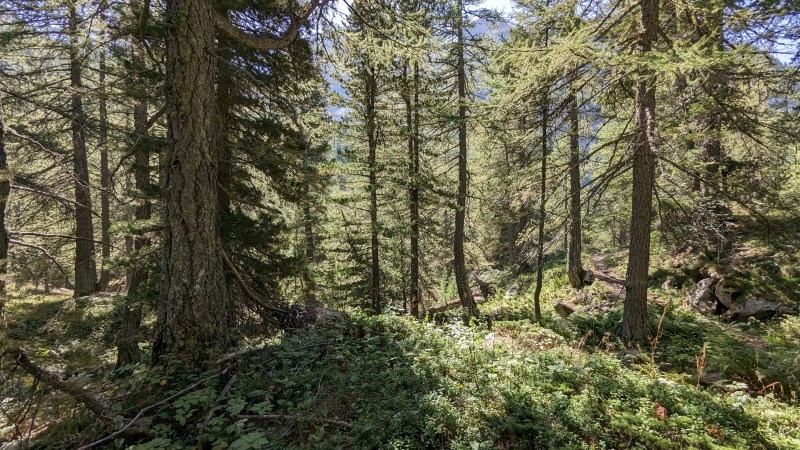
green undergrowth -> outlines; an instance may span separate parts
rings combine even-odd
[[[800,409],[767,396],[754,397],[742,392],[724,393],[698,388],[644,368],[626,368],[613,353],[580,351],[567,338],[527,321],[496,321],[491,329],[454,323],[439,326],[394,316],[369,317],[356,314],[339,316],[313,328],[288,335],[239,363],[229,395],[219,398],[225,380],[214,381],[165,405],[155,416],[154,438],[134,448],[385,448],[650,448],[797,448],[800,444]],[[240,419],[240,415],[272,415],[282,417],[264,420]],[[155,380],[143,376],[138,391],[145,391]],[[214,405],[219,407],[204,428],[202,424]],[[181,387],[192,380],[186,379],[176,383]]]
[[[178,360],[158,369],[140,363],[114,375],[108,360],[117,316],[103,298],[72,311],[64,297],[45,297],[13,305],[8,335],[16,345],[21,339],[43,349],[81,336],[85,343],[81,360],[89,369],[73,369],[72,354],[38,352],[30,358],[80,384],[113,407],[121,425],[144,409],[148,433],[109,440],[99,448],[168,449],[398,448],[517,449],[540,448],[564,449],[602,448],[800,449],[800,412],[789,375],[797,373],[797,349],[800,344],[800,320],[792,318],[776,324],[735,326],[702,319],[671,305],[663,316],[661,307],[651,308],[651,326],[660,333],[654,349],[644,342],[639,351],[625,351],[616,338],[621,320],[619,307],[599,314],[575,314],[564,320],[552,315],[552,300],[563,294],[558,272],[550,272],[547,279],[557,279],[546,291],[544,325],[534,323],[530,310],[523,308],[527,293],[505,300],[499,295],[483,307],[484,317],[467,325],[456,313],[437,322],[392,315],[369,316],[356,311],[336,312],[310,327],[281,335],[269,341],[243,343],[244,353],[228,365],[211,367],[203,374],[187,372]],[[28,448],[75,448],[108,435],[113,429],[101,424],[75,401],[17,373],[5,375],[16,384],[3,386],[5,412],[39,404],[37,423]],[[714,385],[697,382],[697,356],[705,353],[704,373],[721,373],[723,381]],[[45,331],[47,325],[67,327],[67,317],[77,323],[57,333]],[[743,345],[740,332],[760,339]],[[488,315],[506,306],[506,314]],[[6,426],[4,437],[15,433]]]

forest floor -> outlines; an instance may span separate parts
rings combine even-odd
[[[506,299],[501,290],[482,306],[482,317],[466,324],[457,311],[426,322],[388,314],[372,317],[357,310],[340,310],[303,329],[281,333],[272,338],[243,337],[238,357],[199,373],[185,371],[178,360],[168,367],[152,368],[145,362],[114,372],[114,336],[119,324],[118,297],[95,297],[76,301],[63,294],[46,294],[32,290],[15,291],[9,300],[3,347],[22,347],[34,363],[83,388],[112,409],[115,423],[100,421],[73,397],[31,377],[6,357],[0,363],[0,449],[78,448],[104,438],[139,416],[131,430],[99,443],[95,448],[171,449],[194,448],[237,449],[330,448],[629,448],[800,449],[800,412],[797,375],[800,371],[800,317],[764,323],[728,324],[683,308],[683,292],[655,291],[649,319],[657,337],[630,351],[617,340],[622,315],[618,284],[599,282],[579,294],[566,287],[560,262],[547,269],[542,324],[534,321],[530,290],[523,284],[518,294]],[[591,257],[598,275],[619,279],[612,254]],[[551,308],[557,300],[577,298],[581,307],[571,316],[561,319]]]

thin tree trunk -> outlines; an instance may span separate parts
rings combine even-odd
[[[408,153],[409,175],[408,193],[409,199],[410,229],[410,312],[413,317],[419,317],[419,309],[421,297],[419,278],[419,154],[419,69],[417,61],[413,66],[413,78],[410,83],[406,76],[406,84],[410,91],[406,93],[405,99],[406,107],[406,116],[408,135]],[[408,65],[404,68],[406,72],[410,69]]]
[[[702,143],[702,158],[708,178],[702,186],[702,193],[704,197],[708,197],[715,191],[719,189],[719,170],[722,154],[722,147],[720,134],[722,123],[720,114],[712,112],[703,116],[702,121],[705,126]],[[710,12],[699,32],[701,38],[708,38],[713,45],[713,50],[719,52],[723,51],[723,18],[721,9]],[[719,67],[712,67],[706,81],[706,94],[712,96],[717,96],[724,85],[724,78]]]
[[[458,165],[458,183],[457,204],[455,214],[455,227],[453,241],[453,247],[454,255],[453,262],[455,279],[460,302],[470,315],[474,315],[478,313],[477,305],[472,295],[468,281],[465,264],[464,240],[465,236],[466,201],[468,188],[467,183],[468,174],[467,169],[467,137],[466,78],[465,45],[463,23],[463,0],[457,0],[456,5],[457,57],[457,77],[458,99],[459,106],[458,111],[458,146],[459,150]]]
[[[313,265],[316,260],[316,250],[314,232],[314,217],[312,211],[309,189],[306,187],[305,200],[306,204],[303,207],[303,214],[304,236],[305,241],[304,250],[305,267],[303,273],[305,289],[305,297],[306,305],[311,306],[316,302],[317,285],[313,269]]]
[[[136,264],[129,273],[128,296],[123,313],[121,327],[116,336],[117,356],[116,368],[136,363],[142,358],[139,346],[142,316],[142,301],[140,297],[140,289],[147,283],[149,276],[147,265]],[[134,219],[140,223],[150,219],[152,214],[151,202],[147,198],[151,189],[149,153],[147,142],[148,109],[146,92],[143,88],[136,91],[137,99],[134,109],[134,130],[135,134],[134,163],[133,170],[136,192],[138,196]],[[134,50],[132,57],[135,73],[132,80],[139,86],[143,83],[140,73],[144,68],[144,50],[140,43],[133,43]],[[145,236],[139,235],[126,240],[126,251],[138,253],[151,244]],[[147,23],[147,2],[141,12],[144,18],[142,23]]]
[[[567,256],[568,264],[568,277],[570,285],[574,288],[579,289],[583,287],[584,270],[582,266],[582,235],[581,212],[581,171],[580,164],[581,152],[579,138],[579,107],[577,93],[575,89],[577,81],[577,71],[573,71],[571,75],[572,89],[569,100],[570,142],[570,190],[569,197],[570,213]]]
[[[377,81],[374,67],[370,66],[366,68],[366,113],[368,150],[370,206],[369,210],[370,216],[371,251],[371,274],[370,293],[371,305],[375,313],[379,314],[382,309],[380,294],[380,273],[378,227],[377,178],[377,137],[376,114]]]
[[[100,275],[98,283],[98,290],[103,291],[108,289],[110,275],[107,266],[109,262],[111,253],[110,230],[111,225],[110,210],[110,195],[111,183],[109,165],[108,115],[107,106],[107,94],[105,82],[106,70],[106,58],[105,49],[100,49],[99,70],[100,92],[99,111],[100,119],[99,128],[101,167],[101,246],[102,261]]]
[[[86,124],[86,120],[83,108],[81,63],[78,36],[78,18],[75,3],[69,3],[70,63],[71,105],[71,121],[73,152],[74,185],[76,206],[75,211],[75,233],[76,237],[75,250],[75,286],[74,295],[77,297],[92,294],[96,289],[97,275],[95,261],[95,252],[91,197],[88,164],[88,155],[84,131]]]
[[[8,264],[9,234],[6,225],[6,207],[10,191],[10,173],[8,172],[7,155],[5,147],[5,129],[4,114],[2,102],[0,98],[0,321],[4,316],[4,312],[6,288],[6,279]]]
[[[167,58],[166,85],[168,116],[168,147],[165,170],[164,227],[161,297],[159,305],[153,350],[153,361],[158,363],[164,355],[174,354],[197,367],[207,361],[209,351],[225,351],[232,343],[231,330],[234,326],[234,316],[225,281],[222,258],[223,250],[220,239],[217,182],[216,123],[214,118],[215,32],[212,0],[171,0],[167,2],[166,22],[172,24],[167,30]]]
[[[536,265],[537,269],[536,280],[534,295],[534,310],[537,321],[541,321],[541,314],[540,299],[543,282],[543,264],[544,242],[545,217],[546,211],[545,207],[546,197],[547,170],[548,139],[549,93],[549,91],[545,91],[544,96],[542,110],[541,158],[539,204],[537,255]]]
[[[654,74],[652,70],[642,68],[639,72],[636,84],[636,119],[633,140],[633,187],[629,255],[626,280],[626,293],[624,303],[623,326],[622,337],[627,344],[644,338],[648,332],[647,327],[647,287],[650,252],[650,241],[655,159],[655,111],[656,103]],[[641,0],[640,35],[637,51],[643,56],[650,52],[656,42],[658,25],[658,0]]]

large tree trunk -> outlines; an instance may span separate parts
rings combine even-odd
[[[111,181],[109,165],[109,148],[108,129],[107,92],[105,83],[106,69],[106,51],[101,48],[99,65],[100,91],[99,111],[100,119],[99,128],[101,167],[101,248],[102,260],[100,276],[98,283],[98,290],[103,291],[107,290],[110,276],[107,266],[109,262],[111,250],[110,233],[111,224],[110,211],[110,197]]]
[[[624,341],[628,343],[641,339],[647,334],[647,287],[650,252],[650,240],[655,158],[655,142],[656,138],[655,119],[656,96],[653,70],[643,69],[639,71],[636,87],[635,110],[635,128],[633,138],[633,184],[629,255],[627,271],[622,336]],[[650,52],[657,39],[658,19],[658,0],[643,0],[641,4],[640,33],[638,51],[643,58]]]
[[[6,290],[6,279],[8,264],[8,258],[9,238],[6,226],[6,207],[10,190],[10,175],[8,172],[7,155],[5,147],[5,131],[4,114],[2,102],[0,98],[0,320],[2,320],[4,315],[5,298]]]
[[[540,187],[539,195],[537,257],[536,262],[537,272],[534,296],[534,310],[537,321],[541,320],[540,298],[543,282],[543,266],[544,238],[545,218],[546,210],[545,206],[546,200],[547,167],[548,139],[549,92],[545,90],[542,108],[542,120],[541,127],[542,131],[540,144],[541,148]]]
[[[376,117],[377,79],[374,66],[365,67],[366,75],[366,90],[365,94],[366,118],[366,127],[368,142],[369,183],[370,203],[369,211],[370,215],[371,251],[371,274],[370,293],[371,305],[375,313],[379,314],[382,309],[380,294],[380,274],[378,229],[377,174],[377,134]]]
[[[458,146],[459,150],[458,163],[458,183],[457,202],[455,214],[455,225],[453,241],[453,249],[454,253],[453,262],[455,279],[460,302],[470,315],[478,313],[477,305],[472,295],[468,281],[465,264],[464,242],[465,238],[466,201],[468,188],[467,183],[468,174],[467,169],[467,129],[465,45],[463,23],[463,5],[462,0],[456,0],[456,21],[455,26],[457,33],[457,59],[456,64],[458,96]]]
[[[207,361],[209,351],[225,351],[232,343],[231,330],[234,325],[234,316],[225,281],[219,232],[219,216],[217,192],[216,124],[214,118],[215,31],[212,0],[171,0],[167,2],[166,23],[171,24],[167,31],[167,58],[166,85],[168,120],[168,147],[165,170],[164,231],[161,292],[153,351],[154,362],[158,363],[163,355],[174,354],[197,366]]]
[[[581,169],[580,165],[581,153],[579,138],[579,106],[577,92],[575,91],[577,82],[577,71],[572,71],[571,80],[572,85],[569,99],[570,145],[570,162],[569,173],[570,177],[568,247],[567,252],[567,271],[569,283],[573,288],[580,289],[584,286],[583,278],[585,272],[582,266],[582,240],[581,207]]]
[[[96,288],[97,277],[95,261],[95,252],[92,210],[86,141],[84,133],[86,125],[86,120],[83,107],[80,51],[78,37],[78,18],[75,4],[69,3],[70,61],[71,107],[71,127],[72,133],[75,204],[75,255],[74,268],[75,272],[74,295],[78,297],[93,293]]]

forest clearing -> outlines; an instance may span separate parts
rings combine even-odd
[[[627,0],[0,0],[0,450],[47,449],[540,449],[799,449],[800,441],[800,9],[793,1]]]

